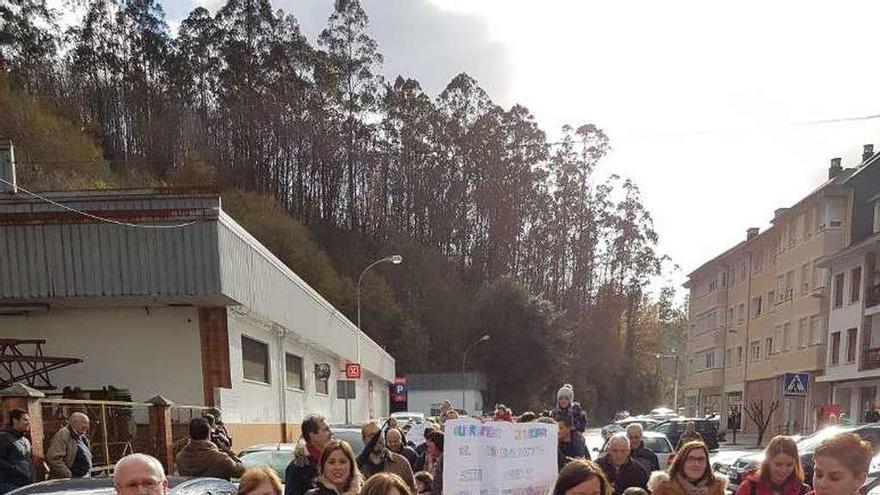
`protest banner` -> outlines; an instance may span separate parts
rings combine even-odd
[[[443,489],[444,495],[545,495],[551,491],[557,475],[557,425],[538,423],[480,422],[469,417],[445,422]]]

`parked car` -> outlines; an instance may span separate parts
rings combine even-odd
[[[80,478],[76,479],[58,479],[40,482],[11,491],[6,495],[47,495],[51,494],[66,495],[115,495],[115,488],[113,484],[113,478]],[[198,478],[171,476],[169,480],[169,495],[234,495],[238,492],[236,485],[228,481],[214,478]]]
[[[399,421],[406,422],[411,422],[422,423],[426,421],[426,417],[424,413],[416,412],[397,412],[390,415]]]
[[[601,430],[601,434],[604,440],[606,440],[615,433],[623,432],[629,424],[636,423],[640,423],[645,430],[649,430],[654,426],[662,422],[649,416],[630,416],[605,426]]]
[[[660,468],[665,469],[669,457],[673,454],[674,450],[673,446],[664,434],[658,432],[648,431],[644,431],[642,439],[645,446],[657,455]],[[606,440],[601,449],[594,448],[592,451],[600,455],[591,455],[594,459],[607,453],[608,441]]]
[[[674,447],[677,445],[682,434],[686,429],[687,422],[694,422],[696,431],[701,435],[709,450],[713,451],[718,449],[718,432],[714,421],[708,419],[692,418],[674,418],[654,425],[649,429],[665,434]]]
[[[254,445],[243,450],[238,454],[245,468],[261,465],[266,465],[273,469],[283,481],[287,465],[293,460],[295,443],[270,443]],[[330,425],[334,438],[345,441],[350,444],[355,454],[360,454],[364,447],[360,427],[351,425]]]

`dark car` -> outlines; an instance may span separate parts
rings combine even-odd
[[[677,446],[679,440],[682,434],[686,429],[688,422],[694,422],[696,431],[701,435],[709,450],[717,450],[719,446],[718,441],[718,432],[714,421],[710,419],[684,418],[674,418],[652,426],[648,429],[665,434],[673,446]]]
[[[78,479],[58,479],[40,482],[11,491],[6,495],[28,495],[55,494],[74,495],[78,494],[85,495],[112,495],[116,493],[112,478],[80,478]],[[197,478],[173,476],[168,478],[169,484],[169,495],[235,495],[237,491],[237,486],[228,481],[214,478]]]

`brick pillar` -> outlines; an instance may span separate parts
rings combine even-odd
[[[42,481],[47,474],[44,451],[44,436],[42,414],[40,399],[46,396],[39,391],[21,383],[16,383],[10,387],[0,391],[0,403],[4,412],[2,420],[4,425],[9,423],[8,412],[14,408],[21,409],[27,412],[30,418],[30,438],[32,446],[32,455],[37,481]]]
[[[149,437],[153,440],[155,447],[155,454],[167,473],[173,473],[174,459],[171,414],[171,407],[175,403],[159,395],[145,402],[152,405],[149,408]]]

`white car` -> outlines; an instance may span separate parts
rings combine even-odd
[[[668,460],[674,452],[673,446],[665,435],[662,433],[650,431],[644,431],[642,439],[645,447],[649,449],[657,455],[660,469],[662,470],[666,468]],[[607,440],[601,450],[594,449],[594,452],[597,452],[601,455],[605,455],[607,448]],[[593,456],[594,459],[599,456]]]

